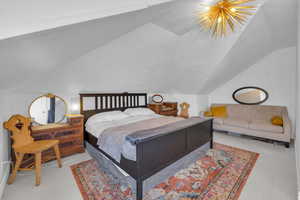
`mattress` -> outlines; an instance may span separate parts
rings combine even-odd
[[[133,123],[140,121],[156,118],[162,117],[162,116],[157,114],[153,114],[151,115],[132,116],[131,116],[127,118],[120,120],[115,121],[101,122],[89,125],[86,125],[86,131],[87,131],[91,134],[97,138],[101,135],[104,131],[105,130],[109,128],[116,127],[128,124]]]
[[[137,122],[155,118],[159,118],[163,116],[156,114],[152,114],[150,115],[130,116],[130,117],[120,120],[104,122],[101,122],[89,125],[86,125],[86,131],[88,132],[97,138],[101,137],[101,134],[106,130],[110,128],[117,127]],[[136,154],[135,156],[136,149],[135,145],[131,144],[129,141],[125,141],[122,148],[122,152],[121,152],[124,157],[129,160],[136,161]],[[109,150],[105,151],[105,149],[100,148],[103,150],[107,153],[113,158],[117,161],[120,162],[121,155],[117,152],[113,153],[109,152]],[[112,147],[110,150],[113,151]]]
[[[186,119],[181,118],[177,117],[171,117],[156,115],[145,115],[134,117],[127,117],[127,118],[115,121],[95,123],[94,125],[87,127],[87,130],[92,132],[95,137],[98,138],[97,144],[99,148],[109,155],[115,160],[119,162],[121,161],[122,156],[129,160],[136,161],[136,144],[157,138],[161,137],[166,134],[173,133],[179,130],[196,125],[204,121],[204,119],[197,117]]]

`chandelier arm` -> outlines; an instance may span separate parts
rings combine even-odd
[[[222,23],[223,29],[222,27],[223,31],[223,36],[226,36],[227,32],[227,19],[226,15],[224,11],[222,11],[222,19],[223,17]]]
[[[242,15],[238,15],[237,13],[233,12],[232,13],[229,9],[225,9],[225,12],[234,19],[234,21],[238,22],[240,24],[244,24],[241,22],[245,22],[247,18]]]
[[[236,15],[232,16],[238,21],[239,21],[241,25],[242,23],[243,25],[244,21],[245,23],[247,18],[241,15]]]
[[[233,6],[230,8],[234,8],[240,10],[256,10],[256,7],[254,6]]]
[[[211,31],[212,29],[212,34],[215,36],[217,36],[218,28],[219,28],[218,25],[218,19],[220,14],[218,13],[216,13],[214,18],[212,22],[212,26]]]
[[[232,17],[228,17],[228,20],[227,21],[233,33],[235,31],[234,28],[234,24],[231,18]]]
[[[250,16],[254,14],[250,12],[237,10],[236,13],[239,14],[249,15]]]
[[[236,1],[231,1],[230,4],[233,5],[238,5],[247,3],[256,1],[254,0],[238,0]]]
[[[213,29],[217,29],[218,24],[218,20],[220,13],[218,12],[214,12],[212,15],[211,20],[210,18],[211,22],[210,27]]]

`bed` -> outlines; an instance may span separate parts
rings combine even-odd
[[[99,146],[97,134],[97,127],[100,131],[102,125],[85,129],[84,138],[86,143],[94,147],[98,152],[106,157],[112,162],[132,177],[136,183],[136,200],[143,200],[143,181],[169,166],[173,163],[202,146],[209,144],[210,148],[213,148],[212,125],[212,119],[199,119],[191,119],[190,122],[185,120],[176,122],[168,126],[163,126],[158,129],[151,129],[142,137],[136,138],[133,133],[129,139],[131,147],[134,146],[134,157],[126,156],[126,153],[122,152],[119,159],[112,154],[101,148]],[[80,96],[80,110],[85,122],[92,116],[99,113],[114,111],[123,111],[129,108],[147,108],[147,93],[82,93]],[[132,122],[145,120],[143,119],[132,119]],[[151,131],[155,132],[155,130],[159,130],[158,134],[151,134]],[[127,122],[119,125],[123,125],[128,124],[128,119]],[[174,127],[178,125],[176,129]]]

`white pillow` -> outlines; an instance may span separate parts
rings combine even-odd
[[[155,112],[148,108],[129,108],[127,109],[123,112],[131,116],[147,115],[151,115],[155,114]]]
[[[96,114],[92,116],[87,120],[86,125],[87,126],[91,125],[92,124],[101,122],[112,121],[124,119],[128,117],[129,117],[129,115],[120,111],[112,111],[108,112],[105,112]]]

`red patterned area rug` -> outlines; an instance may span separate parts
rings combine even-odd
[[[216,143],[215,142],[214,149],[209,151],[206,156],[201,158],[187,168],[180,171],[160,184],[156,186],[147,193],[144,198],[146,200],[237,200],[255,164],[259,154],[241,149]],[[133,200],[133,194],[129,186],[117,184],[110,180],[110,176],[101,171],[94,160],[90,160],[71,166],[72,171],[84,200]]]

